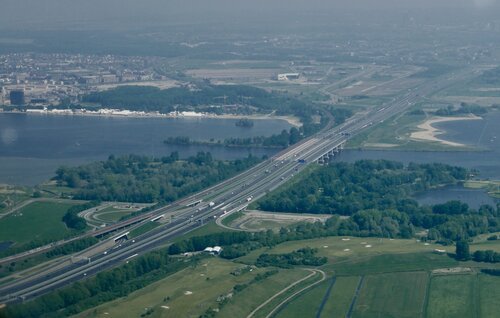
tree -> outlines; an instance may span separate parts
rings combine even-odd
[[[468,242],[461,240],[463,241],[458,241],[456,244],[456,257],[457,259],[462,261],[466,261],[471,259],[470,251]]]

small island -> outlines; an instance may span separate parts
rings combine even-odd
[[[250,128],[254,126],[254,122],[251,120],[247,118],[243,118],[239,120],[234,124],[238,127]]]

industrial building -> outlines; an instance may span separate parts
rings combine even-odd
[[[24,105],[25,103],[25,97],[24,90],[11,90],[9,94],[10,100],[10,104],[13,105],[17,106]]]

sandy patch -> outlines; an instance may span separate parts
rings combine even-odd
[[[477,88],[479,89],[475,89],[475,91],[484,92],[493,92],[500,91],[500,88]]]
[[[398,145],[398,144],[380,143],[367,143],[363,146],[374,148],[390,148],[397,147]]]
[[[293,116],[276,116],[271,114],[269,115],[250,115],[246,116],[242,115],[236,115],[226,114],[222,115],[212,115],[207,117],[230,119],[238,119],[247,118],[253,120],[270,120],[268,119],[282,120],[286,121],[291,125],[297,127],[301,127],[302,125],[300,118]]]
[[[411,134],[410,138],[414,140],[423,141],[428,141],[437,142],[446,145],[456,147],[465,147],[466,145],[459,143],[453,142],[438,138],[438,136],[444,134],[445,132],[434,127],[433,128],[433,124],[444,122],[456,121],[467,120],[478,120],[483,118],[477,116],[471,115],[472,116],[454,117],[436,117],[432,118],[421,124],[417,126],[420,130]]]
[[[436,269],[432,271],[432,274],[453,274],[464,273],[468,273],[472,272],[472,269],[468,267],[456,267],[454,268],[450,268]]]

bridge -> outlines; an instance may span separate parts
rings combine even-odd
[[[339,156],[345,145],[347,141],[348,140],[344,140],[339,143],[327,148],[332,148],[328,150],[317,159],[316,162],[321,165],[326,165],[330,163],[335,157]]]

